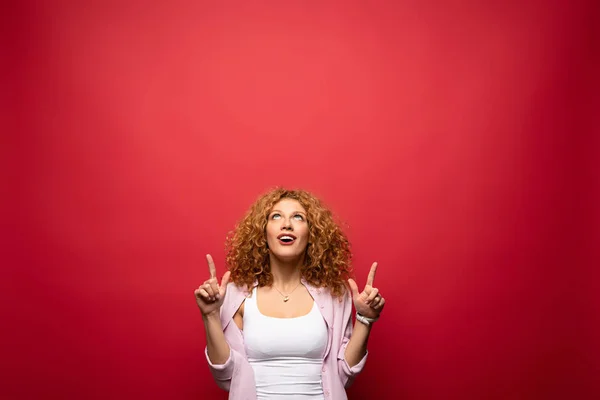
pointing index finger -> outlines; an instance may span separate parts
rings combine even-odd
[[[209,269],[210,276],[211,280],[212,278],[216,278],[216,268],[213,260],[211,255],[207,253],[206,257]]]
[[[376,273],[377,267],[377,262],[374,262],[371,267],[367,280],[367,285],[373,286],[374,281]]]

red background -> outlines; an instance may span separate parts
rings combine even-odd
[[[359,2],[327,3],[317,1],[263,2],[41,2],[8,5],[2,14],[6,54],[2,66],[8,89],[2,96],[8,130],[3,137],[2,179],[9,184],[3,208],[2,350],[0,398],[226,398],[213,382],[203,357],[204,333],[192,292],[208,275],[203,254],[213,253],[220,273],[224,272],[224,238],[257,195],[276,185],[307,188],[324,199],[346,225],[353,246],[355,270],[362,286],[372,260],[380,263],[376,282],[388,303],[372,334],[368,366],[350,391],[350,399],[509,399],[594,398],[598,391],[598,271],[598,203],[600,199],[597,176],[598,132],[597,69],[597,7],[591,2]]]

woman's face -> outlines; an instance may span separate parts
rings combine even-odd
[[[304,256],[305,251],[307,247],[309,234],[309,230],[306,211],[302,205],[297,201],[293,199],[283,199],[274,205],[268,216],[268,220],[266,228],[266,236],[269,250],[272,255],[284,261],[292,261]]]

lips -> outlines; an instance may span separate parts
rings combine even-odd
[[[280,244],[285,246],[286,245],[290,245],[294,243],[296,239],[296,238],[294,235],[287,233],[283,234],[279,234],[277,238]]]

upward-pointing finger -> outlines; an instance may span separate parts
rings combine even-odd
[[[211,280],[212,278],[216,278],[216,268],[213,260],[211,255],[207,253],[206,257],[209,269],[210,276]]]
[[[377,267],[377,262],[374,262],[371,267],[367,280],[367,285],[373,286],[374,281],[376,273]]]

